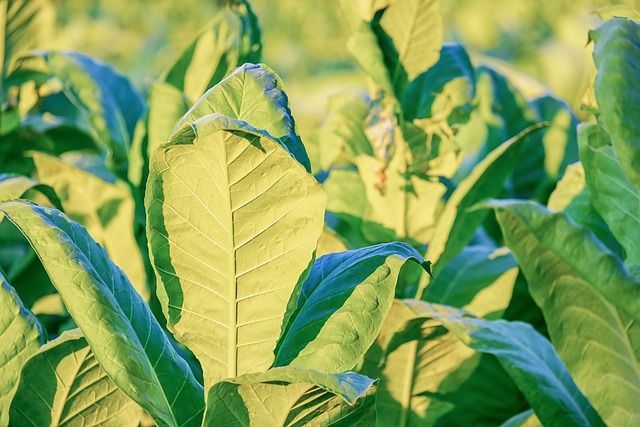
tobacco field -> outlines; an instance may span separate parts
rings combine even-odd
[[[218,0],[205,28],[190,31],[182,47],[161,52],[171,63],[155,76],[129,77],[99,58],[78,51],[46,48],[54,0],[0,0],[0,426],[375,426],[390,427],[497,426],[640,426],[640,13],[628,5],[596,8],[593,27],[579,36],[589,54],[585,83],[575,105],[547,90],[533,97],[520,87],[524,77],[470,54],[465,44],[448,41],[441,0],[334,0],[347,29],[342,42],[363,84],[358,90],[338,90],[320,103],[322,120],[301,132],[294,104],[278,63],[262,63],[266,42],[262,18],[247,0]]]

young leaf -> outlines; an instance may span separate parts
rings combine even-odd
[[[46,334],[37,318],[27,309],[23,305],[14,289],[10,286],[0,269],[0,341],[2,345],[0,349],[0,426],[7,426],[9,421],[9,406],[17,389],[22,367],[31,355],[35,353],[46,340]]]
[[[402,303],[415,314],[416,318],[435,319],[467,345],[478,352],[491,354],[497,357],[500,362],[516,383],[544,425],[553,426],[601,426],[605,425],[571,378],[550,342],[536,331],[528,324],[520,322],[509,322],[501,320],[489,321],[467,317],[466,313],[454,308],[412,300],[404,300]]]
[[[257,129],[262,129],[285,146],[292,156],[304,166],[307,171],[311,171],[309,159],[295,127],[295,122],[289,109],[288,99],[282,88],[283,84],[275,72],[265,65],[245,64],[204,94],[174,127],[174,132],[178,131],[184,124],[192,122],[204,116],[215,113],[245,122]]]
[[[24,202],[6,202],[0,204],[0,210],[26,236],[40,259],[73,319],[82,331],[100,365],[117,386],[149,413],[159,425],[166,426],[199,425],[204,407],[202,386],[195,380],[187,364],[176,352],[144,301],[133,288],[122,271],[109,260],[105,250],[94,241],[85,229],[58,211]]]
[[[142,410],[127,395],[117,388],[116,384],[110,379],[99,365],[81,332],[77,330],[67,331],[41,348],[23,367],[18,388],[11,404],[10,417],[12,425],[64,426],[69,425],[128,427],[138,426]]]
[[[326,255],[316,260],[303,284],[297,306],[276,348],[274,366],[308,367],[328,373],[338,373],[353,369],[376,338],[393,301],[398,276],[403,265],[408,261],[424,263],[422,256],[411,246],[397,242]]]
[[[328,374],[306,369],[284,367],[271,369],[263,373],[249,374],[217,383],[208,391],[207,408],[203,425],[247,426],[259,425],[267,427],[274,426],[333,426],[374,425],[376,420],[375,407],[375,381],[356,373]]]
[[[611,253],[588,231],[576,225],[561,213],[552,213],[533,203],[504,201],[491,203],[495,209],[507,243],[518,260],[528,281],[531,294],[543,311],[552,342],[578,385],[608,425],[631,425],[640,414],[637,404],[640,398],[640,371],[638,364],[640,353],[634,344],[638,332],[638,302],[640,298],[640,280],[632,276],[617,257]]]
[[[597,70],[595,85],[595,92],[600,112],[600,118],[603,126],[610,136],[613,148],[625,174],[636,187],[640,189],[640,112],[637,107],[640,102],[640,82],[637,77],[636,70],[640,69],[640,24],[629,19],[613,18],[589,33],[590,38],[594,43],[593,57]]]
[[[171,142],[160,147],[152,158],[146,197],[149,243],[159,283],[158,295],[170,329],[178,340],[191,349],[201,362],[207,387],[224,378],[266,370],[274,360],[273,352],[290,304],[294,304],[300,277],[310,264],[323,226],[325,196],[319,184],[278,142],[243,122],[213,114],[200,119],[173,135]]]

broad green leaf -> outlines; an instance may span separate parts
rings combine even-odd
[[[640,68],[640,24],[629,19],[613,18],[589,33],[590,38],[594,43],[593,57],[597,71],[595,83],[595,93],[600,113],[599,119],[610,137],[613,148],[625,174],[636,187],[640,189],[640,112],[637,107],[640,100],[640,83],[635,72]]]
[[[16,292],[9,284],[3,273],[0,270],[0,340],[1,344],[0,349],[0,426],[7,426],[9,421],[9,406],[17,389],[22,367],[31,355],[35,353],[46,340],[46,332],[44,332],[40,323],[32,313],[24,307]]]
[[[604,243],[611,251],[622,257],[622,249],[619,243],[612,234],[608,226],[593,205],[592,197],[585,181],[585,173],[583,165],[580,162],[567,166],[563,177],[558,183],[555,190],[550,196],[547,206],[550,211],[563,211],[569,216],[578,224],[592,231],[600,241]]]
[[[110,380],[97,361],[81,332],[77,330],[65,332],[59,337],[43,346],[36,354],[31,357],[22,370],[19,387],[11,404],[10,418],[12,425],[56,426],[111,426],[115,427],[138,426],[141,414],[139,407]]]
[[[273,352],[281,330],[294,308],[300,284],[299,279],[312,261],[317,242],[323,228],[323,216],[326,199],[321,187],[302,165],[292,158],[279,142],[237,120],[210,114],[184,127],[153,154],[146,196],[148,233],[153,263],[159,280],[158,295],[170,328],[177,340],[192,350],[203,366],[206,388],[222,379],[266,370],[274,360]]]
[[[58,211],[24,202],[5,202],[0,205],[0,210],[27,237],[61,296],[66,307],[88,342],[98,362],[117,386],[151,415],[156,423],[161,426],[199,425],[204,407],[202,386],[195,380],[187,364],[176,352],[153,316],[146,303],[133,288],[122,271],[109,260],[105,250],[94,241],[85,229]]]
[[[380,378],[376,401],[379,425],[400,426],[436,426],[440,425],[494,427],[512,415],[526,408],[526,402],[513,382],[495,358],[477,353],[465,345],[453,333],[447,333],[434,321],[432,327],[420,320],[412,327],[416,314],[396,299],[376,341],[367,354],[361,373],[374,378]],[[482,405],[478,404],[478,396],[482,396]]]
[[[247,374],[234,379],[221,381],[213,386],[208,392],[208,403],[203,426],[248,426],[258,425],[267,427],[274,426],[338,426],[375,425],[376,420],[375,407],[375,381],[357,373],[328,374],[300,368],[284,367],[271,369],[263,373]]]
[[[65,94],[89,124],[96,137],[102,144],[109,156],[108,160],[110,168],[122,177],[126,177],[128,164],[127,155],[138,119],[142,116],[144,107],[139,94],[127,79],[108,66],[98,62],[85,55],[73,52],[45,51],[33,53],[24,59],[26,66],[31,62],[42,62],[42,67],[61,81]]]
[[[373,28],[377,34],[380,46],[396,96],[401,100],[408,83],[427,70],[438,61],[443,38],[443,25],[439,0],[401,0],[394,2],[386,8],[378,21],[374,21]]]
[[[431,283],[421,298],[426,301],[447,305],[463,309],[479,317],[499,318],[503,315],[511,300],[516,280],[519,270],[516,262],[512,255],[507,251],[484,246],[467,246],[460,254],[453,258],[439,272],[436,280]]]
[[[475,351],[494,355],[513,379],[527,399],[542,423],[546,426],[601,426],[605,425],[578,388],[549,341],[528,324],[520,322],[510,322],[502,320],[489,321],[470,317],[463,311],[450,307],[413,300],[403,300],[404,304],[419,317],[424,318],[427,323],[432,319],[439,321],[442,325]]]
[[[374,341],[380,330],[394,298],[396,285],[401,268],[408,260],[421,264],[425,261],[420,254],[409,245],[397,242],[326,255],[317,259],[302,286],[297,306],[286,327],[276,349],[274,366],[306,367],[329,373],[340,373],[354,368]]]
[[[597,124],[582,124],[579,128],[580,156],[584,166],[586,180],[594,206],[608,225],[611,231],[624,248],[625,256],[625,262],[629,264],[640,264],[640,199],[640,188],[633,185],[622,171],[621,164],[613,148],[608,134]]]
[[[633,425],[640,415],[637,403],[640,398],[640,370],[638,366],[640,351],[637,346],[640,280],[630,274],[619,259],[605,248],[590,232],[576,225],[563,214],[550,212],[536,204],[525,202],[493,202],[506,241],[518,260],[528,281],[531,294],[543,311],[551,339],[577,384],[609,426]]]
[[[4,101],[3,84],[6,77],[12,70],[14,60],[19,53],[38,47],[50,34],[55,21],[53,4],[46,0],[2,0],[0,4],[0,105]]]
[[[257,20],[248,2],[244,0],[236,0],[225,2],[224,6],[215,14],[211,21],[182,54],[175,64],[168,70],[161,80],[171,85],[185,94],[192,103],[198,100],[206,90],[219,82],[237,67],[247,63],[256,63],[260,61],[262,47],[260,30]]]
[[[540,129],[545,125],[541,124],[529,127],[494,150],[477,165],[466,179],[461,182],[449,198],[438,220],[433,237],[430,242],[426,256],[434,265],[434,274],[441,270],[451,258],[458,254],[469,243],[477,229],[486,218],[488,212],[476,210],[468,211],[471,207],[483,200],[497,196],[501,193],[504,183],[515,167],[520,156],[522,147],[531,133]]]
[[[66,214],[73,220],[86,227],[93,239],[104,247],[114,263],[124,270],[129,280],[144,299],[148,299],[149,293],[146,284],[146,276],[144,266],[134,234],[134,201],[128,185],[124,182],[109,183],[98,177],[74,167],[55,157],[40,153],[32,153],[39,181],[52,187],[61,197],[61,202]]]
[[[282,82],[275,72],[265,65],[244,64],[233,73],[205,93],[173,128],[176,133],[184,124],[192,122],[204,116],[215,113],[243,121],[257,129],[262,129],[286,147],[293,157],[301,163],[307,171],[311,171],[309,159],[295,127],[295,122],[291,114],[287,97],[283,90]]]

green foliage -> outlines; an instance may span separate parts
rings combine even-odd
[[[638,25],[630,8],[600,9],[605,23],[591,32],[597,75],[588,105],[596,120],[581,125],[566,103],[548,94],[530,99],[508,77],[487,66],[477,66],[460,44],[443,43],[445,30],[438,0],[365,0],[342,3],[351,36],[347,44],[368,80],[368,91],[334,95],[324,123],[303,144],[280,76],[261,61],[262,31],[247,0],[220,1],[209,24],[176,54],[174,64],[139,92],[124,75],[84,54],[51,50],[25,52],[48,29],[34,24],[48,13],[46,2],[0,1],[2,44],[0,153],[0,425],[315,426],[388,425],[411,426],[575,426],[633,425],[639,417],[640,289],[637,224],[640,195],[635,159],[640,133],[636,122]]]

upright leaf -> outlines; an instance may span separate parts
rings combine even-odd
[[[5,202],[0,205],[0,210],[27,238],[38,255],[70,314],[83,333],[101,367],[118,387],[149,413],[158,425],[167,426],[199,425],[204,407],[202,386],[195,380],[187,364],[176,352],[144,301],[133,288],[122,271],[109,260],[105,250],[92,239],[85,229],[58,211],[24,202]]]
[[[274,366],[308,367],[324,372],[337,374],[354,368],[371,345],[378,334],[394,299],[396,285],[401,268],[408,260],[422,264],[424,260],[417,251],[407,244],[390,243],[376,246],[326,255],[316,260],[303,284],[297,306],[277,346]]]
[[[200,98],[205,91],[219,82],[237,67],[247,63],[256,63],[260,61],[262,47],[261,42],[261,32],[255,15],[252,11],[249,2],[245,0],[234,0],[225,3],[223,7],[217,12],[207,26],[184,51],[176,62],[165,74],[161,80],[171,85],[182,92],[193,102]]]
[[[35,353],[46,340],[46,334],[36,317],[24,307],[17,294],[0,271],[0,340],[1,344],[0,349],[0,426],[7,426],[9,421],[9,406],[17,389],[22,367],[29,357]]]
[[[271,369],[264,373],[249,374],[217,383],[208,392],[208,403],[203,425],[208,426],[222,425],[247,427],[257,425],[268,427],[275,426],[339,426],[374,425],[376,420],[375,407],[375,381],[361,375],[350,372],[335,375],[297,368],[286,367]]]
[[[43,346],[27,363],[22,370],[19,387],[11,404],[10,418],[12,425],[53,426],[51,427],[79,425],[88,427],[93,426],[133,427],[139,424],[141,413],[139,408],[106,374],[96,360],[80,330],[66,331],[59,337]]]
[[[638,329],[638,306],[640,299],[640,280],[630,274],[619,259],[605,248],[590,232],[576,225],[563,214],[550,212],[536,204],[524,202],[493,202],[506,241],[518,260],[528,280],[530,292],[543,312],[552,341],[575,381],[608,425],[633,425],[640,414],[637,404],[640,399],[640,371],[638,364],[640,354],[637,343]]]
[[[311,171],[309,159],[295,127],[295,122],[290,111],[287,97],[283,90],[283,85],[276,73],[264,64],[256,65],[247,63],[240,67],[236,71],[204,94],[175,126],[174,131],[179,130],[184,124],[192,122],[206,115],[215,113],[243,121],[257,129],[263,129],[272,137],[283,144],[293,157],[301,163],[307,171]]]
[[[200,119],[184,127],[153,154],[146,196],[148,233],[153,262],[159,280],[158,295],[170,329],[178,340],[191,349],[201,362],[207,387],[224,378],[266,370],[274,360],[273,352],[283,324],[296,302],[300,277],[312,261],[319,236],[322,232],[325,196],[319,184],[276,140],[240,121],[213,114]]]
[[[640,112],[637,107],[640,100],[640,82],[636,72],[640,67],[640,25],[632,20],[621,18],[613,18],[589,33],[590,39],[594,41],[593,57],[597,70],[595,85],[595,93],[600,113],[600,119],[605,130],[609,133],[614,150],[625,174],[636,187],[640,189]]]

